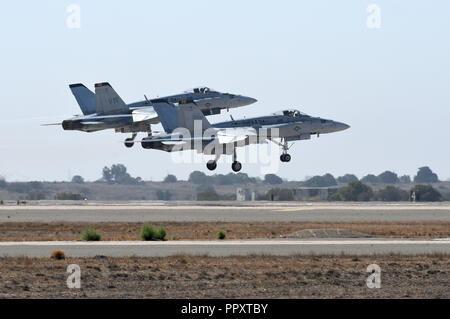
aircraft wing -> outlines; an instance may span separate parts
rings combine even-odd
[[[142,143],[151,143],[160,142],[164,143],[173,142],[179,142],[200,141],[211,141],[215,140],[215,136],[203,137],[182,137],[174,135],[172,136],[166,136],[160,137],[148,138],[135,142]]]
[[[226,129],[220,130],[217,134],[218,142],[221,144],[225,144],[238,142],[243,141],[249,137],[252,136],[257,136],[257,131],[253,128],[228,128]]]
[[[152,139],[145,139],[139,142],[177,142],[199,141],[210,142],[214,141],[220,144],[225,144],[239,142],[244,140],[251,136],[257,136],[257,131],[252,128],[228,128],[226,129],[220,130],[214,135],[209,136],[189,137],[177,135],[177,134],[151,138]]]
[[[133,122],[138,122],[156,119],[158,116],[158,115],[154,109],[153,107],[144,107],[146,108],[141,108],[133,110],[132,112]]]

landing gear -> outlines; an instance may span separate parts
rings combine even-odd
[[[242,166],[242,164],[238,161],[237,160],[236,148],[235,150],[234,148],[233,157],[232,170],[235,172],[239,172],[241,170]]]
[[[242,164],[240,162],[236,161],[232,163],[232,170],[235,172],[239,172],[241,170],[242,166]]]
[[[286,153],[287,154],[282,154],[280,157],[281,162],[289,162],[291,160],[291,156],[290,155]]]
[[[291,154],[290,156],[287,152],[289,148],[286,139],[284,139],[284,141],[282,145],[282,153],[280,157],[281,162],[289,162],[291,159]]]
[[[138,133],[133,133],[131,138],[126,138],[124,143],[127,148],[130,148],[134,146],[134,139],[136,138],[137,134]]]
[[[211,160],[209,161],[208,161],[206,165],[208,169],[212,171],[216,169],[217,167],[217,162],[215,160]]]
[[[237,160],[236,150],[234,148],[233,157],[233,162],[231,166],[232,170],[235,172],[239,172],[242,168],[242,164],[238,161]],[[216,154],[216,156],[214,160],[209,160],[206,165],[207,169],[211,171],[214,171],[217,167],[217,163],[219,159],[221,154]]]

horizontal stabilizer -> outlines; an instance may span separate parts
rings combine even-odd
[[[125,113],[129,111],[129,108],[111,86],[109,83],[105,82],[103,83],[99,83],[95,84],[96,109],[97,114],[112,114]]]

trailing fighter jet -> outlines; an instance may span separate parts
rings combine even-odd
[[[215,160],[209,160],[206,167],[210,170],[216,170],[217,162],[221,155],[233,155],[232,171],[239,172],[243,166],[237,161],[236,148],[252,144],[261,144],[270,141],[275,143],[283,149],[280,158],[281,162],[288,162],[292,159],[288,152],[288,142],[310,139],[312,135],[317,135],[341,131],[350,128],[347,124],[317,117],[312,117],[297,110],[285,110],[266,116],[223,122],[211,125],[199,108],[195,104],[177,106],[166,103],[155,103],[154,108],[161,121],[166,134],[145,138],[141,141],[142,147],[146,149],[156,149],[171,152],[175,151],[192,150],[209,155],[216,155]]]
[[[244,96],[218,92],[210,89],[206,87],[198,88],[180,94],[154,99],[141,101],[129,104],[126,104],[114,90],[108,82],[95,84],[95,94],[82,84],[71,84],[69,86],[77,101],[84,115],[79,115],[63,121],[62,126],[64,130],[75,130],[91,132],[108,129],[115,129],[116,132],[127,133],[132,133],[132,137],[125,140],[125,146],[130,147],[134,146],[134,140],[138,132],[145,132],[151,135],[151,124],[155,124],[159,123],[159,118],[152,105],[155,103],[167,103],[185,105],[194,104],[206,115],[219,114],[222,109],[227,109],[244,106],[256,102],[256,99]]]

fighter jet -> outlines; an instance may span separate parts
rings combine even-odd
[[[261,144],[270,141],[275,143],[281,147],[282,151],[280,158],[281,162],[289,162],[292,156],[288,153],[289,147],[288,142],[310,139],[314,135],[337,132],[348,129],[349,125],[335,121],[318,117],[313,117],[294,109],[281,111],[268,116],[259,117],[223,122],[212,125],[196,105],[176,105],[165,103],[155,103],[154,109],[158,115],[165,131],[162,135],[149,138],[144,138],[141,142],[143,149],[156,149],[171,152],[175,151],[192,150],[209,155],[215,155],[215,160],[209,160],[206,166],[210,170],[216,170],[217,162],[221,155],[233,155],[232,171],[237,172],[242,168],[241,162],[237,161],[236,148],[252,144]]]
[[[62,126],[64,130],[76,130],[88,132],[93,132],[108,129],[115,129],[116,132],[127,133],[132,133],[132,137],[125,140],[125,147],[132,147],[134,144],[134,140],[138,132],[146,132],[150,137],[152,133],[151,124],[159,124],[159,118],[152,105],[155,103],[167,103],[183,105],[195,104],[205,115],[219,114],[224,109],[229,109],[248,105],[256,102],[256,99],[240,95],[219,92],[206,87],[196,88],[180,94],[148,100],[145,96],[145,100],[128,104],[126,104],[108,82],[95,84],[95,94],[81,83],[68,85],[69,86],[79,105],[84,115],[78,115],[63,121]]]

